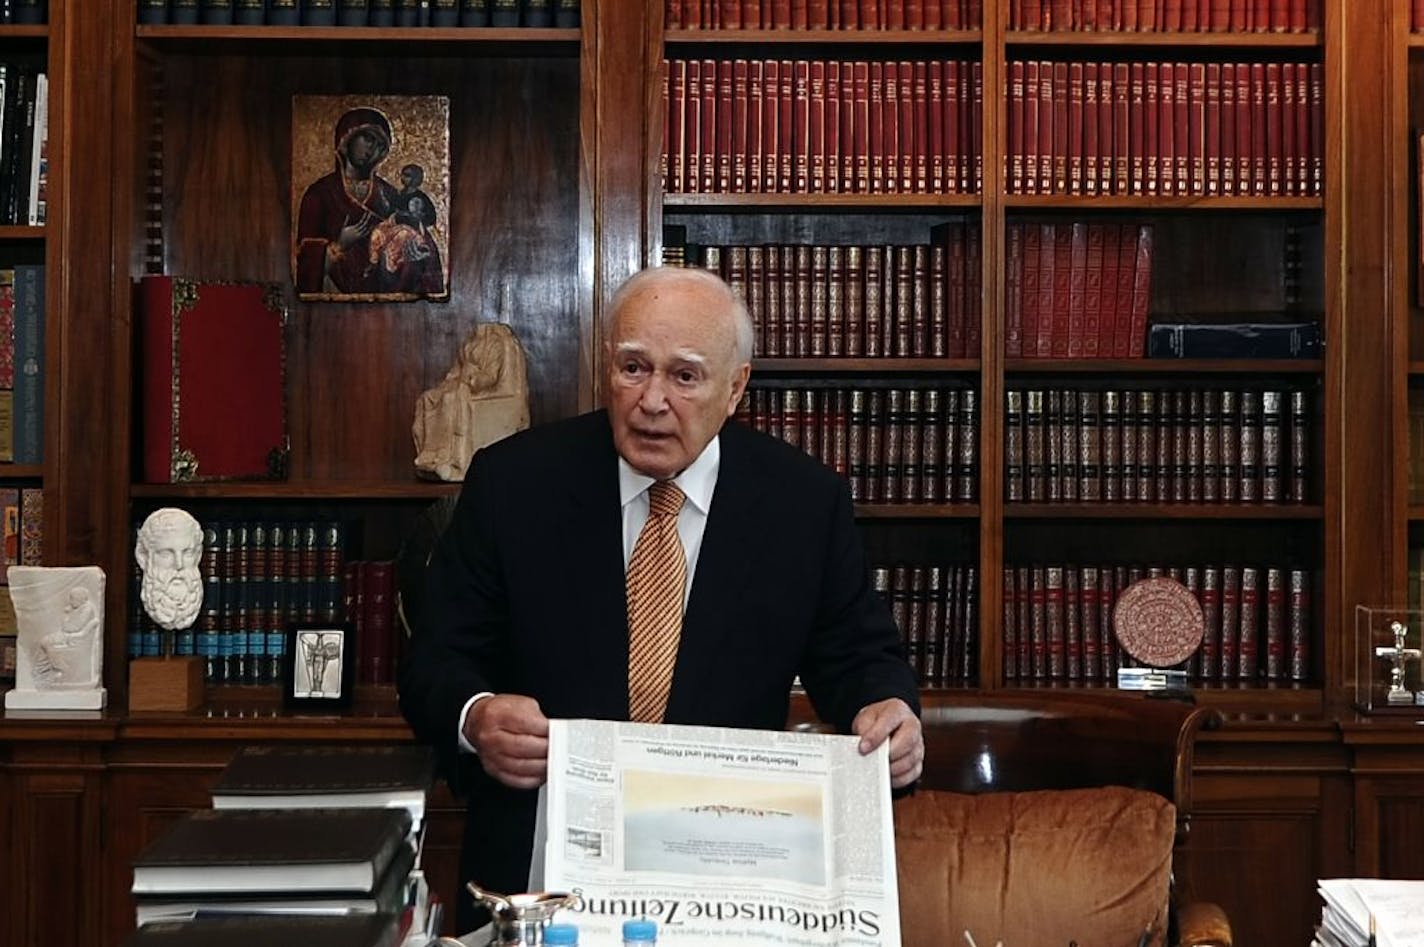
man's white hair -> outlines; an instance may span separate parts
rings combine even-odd
[[[721,293],[725,298],[734,318],[735,344],[735,361],[737,365],[750,362],[753,352],[755,331],[751,316],[743,300],[731,287],[714,272],[700,267],[684,267],[660,266],[642,270],[627,279],[616,291],[610,303],[604,337],[609,336],[619,313],[631,297],[650,288],[690,284],[708,288]]]

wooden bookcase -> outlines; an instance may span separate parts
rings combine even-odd
[[[573,415],[600,402],[597,323],[616,284],[662,255],[664,225],[682,225],[696,242],[916,243],[949,220],[979,227],[982,327],[979,349],[958,360],[758,360],[754,382],[824,388],[928,383],[976,392],[979,406],[975,498],[957,503],[864,505],[858,510],[872,558],[971,564],[979,574],[973,688],[1025,687],[1003,664],[1003,567],[1029,561],[1198,564],[1235,557],[1311,570],[1310,669],[1304,682],[1203,686],[1199,696],[1226,716],[1226,726],[1201,740],[1184,884],[1229,909],[1241,943],[1304,942],[1319,911],[1314,878],[1360,871],[1424,874],[1414,846],[1424,787],[1424,750],[1414,728],[1356,716],[1351,709],[1353,606],[1404,598],[1409,547],[1424,542],[1419,510],[1407,497],[1407,392],[1423,388],[1424,318],[1415,281],[1419,198],[1412,140],[1424,123],[1424,40],[1409,32],[1407,4],[1320,0],[1322,30],[1305,34],[1121,34],[1008,31],[1009,0],[985,0],[982,28],[941,32],[664,31],[661,1],[587,0],[579,30],[413,29],[136,26],[135,0],[51,0],[51,24],[41,32],[0,28],[0,43],[47,50],[51,81],[51,219],[43,235],[0,232],[0,245],[41,253],[48,264],[47,450],[42,471],[0,471],[0,478],[43,476],[47,563],[102,565],[108,574],[105,667],[113,708],[96,721],[0,721],[0,840],[29,886],[10,886],[0,903],[16,944],[45,935],[82,944],[118,943],[128,922],[126,860],[174,814],[199,804],[233,746],[244,741],[406,739],[389,690],[369,695],[349,717],[317,721],[286,716],[252,687],[224,691],[209,709],[181,718],[125,713],[131,526],[153,507],[176,503],[203,517],[336,516],[362,525],[348,557],[388,558],[424,507],[450,490],[414,479],[410,425],[415,398],[444,374],[457,341],[480,319],[510,322],[528,351],[534,421]],[[293,305],[287,360],[293,473],[286,483],[161,486],[138,483],[133,281],[150,270],[199,278],[289,281],[290,103],[293,93],[445,94],[451,99],[450,303]],[[661,61],[674,58],[957,59],[979,62],[983,78],[982,185],[970,195],[673,195],[663,192]],[[1073,196],[1010,194],[1006,181],[1008,63],[1019,60],[1318,63],[1324,89],[1323,193],[1313,197]],[[1193,387],[1306,389],[1311,407],[1309,497],[1301,504],[1023,504],[1005,495],[1006,393],[1015,388],[1180,390]],[[1152,313],[1296,311],[1321,321],[1327,346],[1318,363],[1006,359],[1005,261],[1011,227],[1082,222],[1151,223],[1157,236]],[[447,798],[437,806],[439,884],[451,890],[461,810]],[[62,918],[40,908],[61,889],[77,907]],[[152,157],[162,173],[156,201],[147,192]]]

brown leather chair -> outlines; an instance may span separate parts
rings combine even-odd
[[[1098,945],[1121,935],[1124,911],[1149,909],[1153,918],[1124,945],[1169,943],[1186,947],[1230,947],[1228,919],[1216,905],[1188,902],[1183,892],[1169,890],[1174,863],[1179,869],[1190,819],[1193,745],[1199,730],[1219,725],[1219,714],[1188,702],[1143,694],[1044,691],[938,693],[927,696],[923,715],[927,757],[919,790],[895,803],[903,940],[906,947],[968,943],[959,927],[968,915],[984,928],[973,936],[980,947],[1012,947]],[[1115,911],[1118,935],[1108,935],[1107,915]]]

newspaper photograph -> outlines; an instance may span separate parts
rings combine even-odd
[[[660,947],[746,943],[802,945],[898,945],[900,941],[887,744],[865,757],[858,752],[858,737],[816,734],[581,720],[550,721],[548,781],[542,794],[531,890],[579,891],[583,904],[560,918],[577,924],[587,943],[617,943],[623,920],[645,917],[658,923]]]

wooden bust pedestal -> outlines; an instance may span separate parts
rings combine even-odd
[[[128,703],[130,711],[188,711],[199,707],[205,700],[203,659],[195,656],[135,658],[129,662],[129,696]]]

